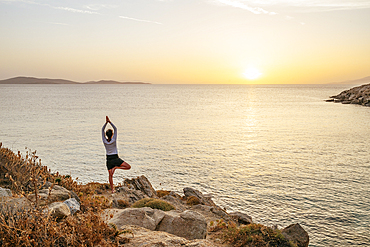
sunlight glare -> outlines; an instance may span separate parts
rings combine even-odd
[[[249,67],[243,74],[246,79],[250,80],[254,80],[259,78],[262,74],[257,68],[253,67]]]

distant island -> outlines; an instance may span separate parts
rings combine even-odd
[[[12,78],[3,80],[0,80],[0,84],[149,84],[151,83],[137,82],[120,82],[112,80],[89,81],[87,82],[77,82],[69,80],[61,79],[38,78],[31,77],[16,77]]]

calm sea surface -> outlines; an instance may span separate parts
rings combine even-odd
[[[152,183],[155,189],[167,189],[182,192],[183,187],[192,187],[213,195],[214,201],[229,211],[242,211],[252,216],[255,222],[283,227],[293,223],[300,223],[310,234],[310,246],[370,246],[370,108],[323,102],[329,97],[351,87],[347,85],[279,85],[248,86],[243,85],[0,85],[0,140],[4,146],[25,153],[25,147],[37,151],[44,165],[63,174],[68,174],[84,183],[93,181],[107,182],[108,175],[105,165],[105,150],[101,140],[101,129],[107,114],[118,128],[118,147],[121,157],[133,166],[130,171],[116,171],[114,179],[115,183],[122,182],[124,178],[145,175]]]

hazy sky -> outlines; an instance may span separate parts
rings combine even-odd
[[[155,83],[325,83],[361,78],[370,75],[370,0],[119,0],[99,0],[93,1],[67,0],[63,1],[49,0],[0,0],[0,80],[17,76],[26,76],[68,79],[82,82],[92,80],[110,79],[122,81],[139,81]]]

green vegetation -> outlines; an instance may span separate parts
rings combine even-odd
[[[69,175],[65,176],[58,174],[51,174],[47,167],[42,165],[35,152],[27,151],[24,158],[20,153],[14,154],[11,150],[2,147],[0,142],[0,186],[11,189],[14,196],[23,197],[32,205],[30,209],[21,211],[15,214],[9,213],[5,210],[0,215],[0,246],[116,246],[123,241],[117,238],[120,232],[104,223],[100,216],[103,209],[109,206],[109,202],[103,197],[94,195],[99,186],[95,184],[81,185],[77,184]],[[73,191],[80,196],[81,204],[81,210],[73,215],[59,221],[44,213],[47,206],[41,206],[37,195],[39,190],[43,188],[49,188],[49,197],[51,189],[56,184],[60,185],[68,189]],[[36,194],[32,198],[30,194]]]
[[[132,205],[133,208],[137,208],[148,207],[155,209],[159,209],[165,211],[175,210],[174,209],[176,208],[174,206],[167,202],[159,199],[148,198],[144,198],[136,202]]]
[[[220,219],[215,226],[212,221],[210,231],[217,232],[222,239],[226,242],[230,243],[236,247],[244,247],[251,246],[249,247],[264,246],[295,247],[297,246],[287,240],[283,235],[280,230],[275,230],[269,227],[259,224],[252,223],[252,224],[240,226],[241,227],[236,226],[235,223],[227,223]]]

